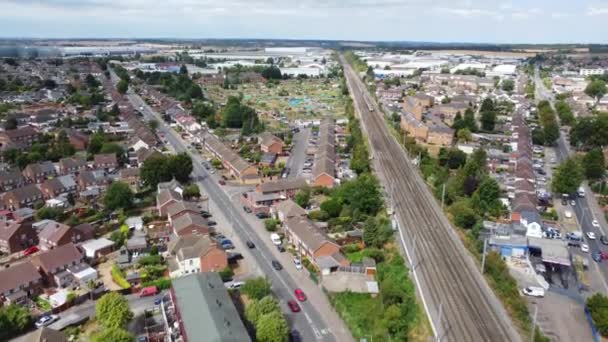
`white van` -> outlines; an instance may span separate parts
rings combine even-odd
[[[276,245],[281,245],[282,243],[279,235],[275,233],[272,233],[270,236],[272,242]]]
[[[545,291],[543,288],[539,287],[534,287],[530,286],[522,289],[522,293],[529,296],[536,297],[544,297]]]
[[[577,191],[578,197],[585,197],[585,191],[583,187],[579,187]]]

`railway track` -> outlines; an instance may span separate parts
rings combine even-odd
[[[411,250],[411,262],[415,268],[420,292],[431,320],[434,332],[438,340],[456,341],[519,341],[520,337],[510,321],[506,312],[485,281],[475,264],[424,182],[410,162],[406,153],[389,132],[381,112],[353,70],[343,61],[345,75],[357,112],[369,139],[380,177],[388,187],[401,232],[405,238],[406,249]]]

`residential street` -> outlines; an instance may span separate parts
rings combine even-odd
[[[222,215],[231,221],[235,237],[242,246],[247,239],[255,243],[256,247],[251,254],[257,263],[262,274],[265,274],[272,283],[274,292],[281,301],[285,312],[289,312],[286,304],[287,300],[294,298],[293,289],[303,286],[301,281],[290,276],[286,269],[277,271],[271,267],[271,260],[275,258],[269,247],[265,244],[266,236],[259,236],[256,232],[243,217],[245,214],[239,206],[235,206],[220,186],[207,172],[202,165],[203,161],[200,155],[191,153],[181,139],[162,119],[159,114],[155,112],[137,95],[130,91],[127,96],[135,108],[143,107],[143,113],[146,119],[155,119],[159,121],[159,131],[163,133],[176,152],[186,152],[191,155],[193,162],[193,177],[198,180],[209,197],[218,207]],[[304,341],[349,341],[353,339],[350,333],[342,321],[334,311],[327,310],[330,306],[313,306],[311,302],[323,301],[327,303],[327,298],[320,288],[312,288],[307,293],[309,301],[301,303],[302,312],[295,314],[286,314],[292,329],[297,329],[302,335]],[[291,266],[283,263],[284,268]]]
[[[292,179],[297,177],[301,175],[303,166],[306,156],[306,151],[308,144],[308,140],[310,136],[311,128],[301,128],[300,131],[293,136],[293,147],[290,156],[286,165],[286,167],[290,169],[290,174],[289,172],[288,178]]]

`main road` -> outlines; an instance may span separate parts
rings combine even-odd
[[[398,222],[398,233],[413,270],[413,274],[421,299],[429,317],[434,334],[438,340],[457,341],[520,341],[520,336],[510,321],[507,313],[486,282],[475,263],[417,171],[412,165],[406,153],[389,132],[380,109],[350,65],[341,57],[345,75],[350,93],[353,98],[356,110],[371,146],[374,167],[391,200],[391,204]]]
[[[574,199],[576,205],[572,208],[580,225],[581,231],[585,233],[593,232],[598,238],[591,240],[585,237],[590,248],[590,252],[593,253],[600,251],[608,251],[608,249],[602,247],[599,241],[599,237],[605,234],[605,230],[608,226],[603,213],[599,207],[598,203],[590,189],[587,185],[582,185],[586,190],[586,196],[581,198],[577,196]],[[554,104],[555,98],[552,92],[546,88],[540,77],[538,66],[536,66],[534,77],[536,98],[539,100],[547,100],[555,110]],[[562,162],[569,158],[571,153],[566,137],[566,133],[560,129],[560,135],[557,141],[556,151],[557,159]],[[605,288],[608,288],[608,263],[602,262],[598,266],[604,281]],[[592,223],[596,219],[600,226],[594,227]],[[555,194],[559,196],[562,194]]]
[[[251,241],[257,246],[251,253],[261,270],[271,282],[273,291],[281,301],[283,308],[288,312],[286,301],[294,298],[294,290],[300,286],[291,278],[285,270],[278,271],[271,267],[272,254],[252,228],[242,216],[242,210],[233,204],[226,193],[220,187],[209,175],[203,165],[204,161],[199,154],[191,152],[179,135],[162,120],[161,116],[143,101],[140,96],[129,90],[127,97],[133,107],[139,109],[147,120],[156,119],[159,123],[158,131],[164,133],[167,141],[177,153],[185,152],[191,156],[193,163],[193,169],[192,176],[204,189],[211,200],[216,202],[223,215],[231,220],[234,232],[238,238]],[[309,302],[300,302],[302,312],[286,315],[292,328],[299,331],[304,341],[352,341],[353,338],[335,312],[329,311],[320,312]],[[316,293],[307,293],[308,296],[325,296],[318,287]]]

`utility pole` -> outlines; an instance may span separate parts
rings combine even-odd
[[[487,246],[487,239],[488,238],[484,239],[484,242],[483,251],[482,257],[481,272],[483,276],[485,269],[486,254]]]

